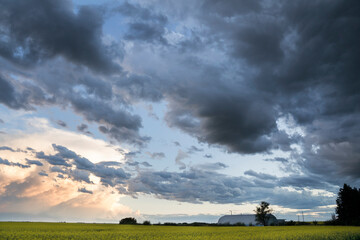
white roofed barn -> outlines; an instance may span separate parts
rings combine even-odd
[[[262,226],[262,225],[257,223],[256,220],[256,215],[254,214],[243,214],[239,215],[225,215],[221,217],[218,221],[218,224],[224,224],[222,225],[230,224],[228,225],[244,224],[247,226],[251,225]],[[268,218],[267,225],[277,225],[278,223],[278,221],[274,215],[270,214],[269,213]]]

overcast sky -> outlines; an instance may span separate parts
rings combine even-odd
[[[302,212],[307,220],[327,220],[334,212],[336,193],[344,183],[360,187],[360,1],[352,0],[293,1],[213,0],[150,0],[114,1],[0,0],[0,220],[115,222],[124,217],[133,216],[139,220],[187,222],[198,221],[215,222],[224,214],[252,213],[256,205],[263,201],[271,203],[277,217],[296,220]]]

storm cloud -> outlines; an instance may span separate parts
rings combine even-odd
[[[52,168],[52,171],[55,172],[65,173],[69,176],[76,181],[82,181],[88,183],[92,183],[89,178],[90,174],[94,174],[95,176],[99,177],[102,184],[107,185],[114,186],[121,183],[124,183],[124,180],[130,178],[130,174],[125,172],[122,168],[115,168],[101,163],[95,164],[86,158],[80,156],[74,152],[63,146],[54,144],[52,146],[57,153],[54,155],[37,154],[36,156],[42,158],[46,160],[52,165],[58,165],[66,167],[75,166],[76,168],[75,170],[67,168]]]
[[[71,1],[41,1],[37,0],[16,2],[4,0],[0,2],[1,10],[1,14],[0,23],[4,34],[10,38],[4,39],[0,42],[0,54],[13,62],[24,65],[31,65],[59,55],[98,71],[106,72],[119,70],[119,66],[113,63],[107,54],[110,54],[107,48],[102,43],[101,38],[103,18],[101,9],[85,6],[80,8],[75,15]]]
[[[114,11],[118,12],[130,19],[128,23],[128,30],[125,34],[125,39],[132,40],[136,40],[150,42],[158,41],[159,42],[165,44],[166,40],[163,35],[165,34],[165,26],[167,23],[167,17],[164,15],[155,12],[151,9],[144,8],[139,5],[130,4],[129,2],[126,2],[114,10]]]
[[[0,54],[4,63],[0,77],[1,93],[0,102],[13,109],[34,109],[34,105],[51,105],[56,104],[65,107],[69,106],[88,121],[106,124],[107,129],[106,134],[118,141],[125,142],[143,147],[150,138],[141,136],[137,133],[141,127],[141,119],[129,112],[129,106],[118,96],[114,96],[109,82],[103,80],[103,76],[122,73],[121,66],[114,61],[122,58],[122,48],[117,42],[103,43],[102,27],[105,14],[105,7],[81,6],[75,14],[73,10],[74,6],[70,1],[43,1],[22,1],[15,3],[11,1],[0,1],[1,12],[0,25],[3,30],[0,45]],[[115,108],[113,104],[119,100],[124,104]],[[27,77],[27,81],[20,84],[17,79]],[[83,89],[85,94],[79,94]],[[59,122],[61,126],[65,125]]]
[[[253,202],[262,199],[281,206],[299,208],[323,206],[334,203],[328,195],[316,195],[311,189],[319,189],[333,194],[342,183],[360,184],[360,60],[360,2],[355,0],[342,1],[332,0],[324,1],[210,0],[188,1],[135,1],[91,6],[74,4],[70,1],[40,0],[21,1],[0,0],[0,103],[7,109],[37,112],[37,108],[50,107],[60,108],[80,117],[76,133],[96,138],[105,137],[111,144],[128,147],[128,151],[120,152],[127,162],[123,169],[120,164],[103,159],[98,164],[57,143],[53,144],[54,155],[34,150],[33,157],[39,160],[27,160],[27,166],[1,158],[0,165],[25,168],[50,166],[50,173],[59,173],[60,178],[68,178],[81,183],[93,184],[91,175],[98,177],[102,185],[116,188],[121,192],[135,197],[140,194],[147,194],[164,199],[195,203],[208,202],[219,204]],[[264,166],[275,165],[282,171],[282,177],[260,170],[246,168],[237,176],[221,173],[231,167],[230,161],[225,163],[210,149],[234,156],[262,156]],[[152,137],[142,134],[158,130],[155,124],[181,131],[197,142],[185,144],[182,139],[166,139],[176,145],[173,156],[163,149],[151,149]],[[161,164],[171,163],[179,169],[175,171],[157,169],[154,159],[162,159]],[[141,114],[150,104],[152,113],[159,117],[149,120]],[[64,127],[71,122],[63,118],[57,124]],[[2,146],[0,150],[14,153],[18,150]],[[202,156],[201,164],[193,161],[200,152]],[[112,36],[108,22],[117,26]],[[78,192],[93,193],[82,186]],[[162,147],[168,146],[161,141],[154,140]],[[160,111],[152,109],[157,103]]]
[[[358,67],[360,48],[356,41],[360,26],[359,21],[360,4],[355,1],[321,1],[309,3],[300,1],[274,3],[263,1],[231,1],[224,3],[217,1],[205,1],[201,4],[189,2],[177,5],[177,12],[168,5],[157,8],[164,12],[168,11],[174,19],[189,18],[205,27],[201,29],[193,28],[194,34],[198,35],[207,47],[218,53],[219,58],[204,60],[200,55],[205,51],[200,47],[196,55],[184,53],[174,61],[172,49],[163,52],[163,56],[173,60],[168,66],[167,71],[171,72],[175,81],[162,81],[168,87],[165,91],[165,98],[170,104],[165,118],[169,126],[178,128],[208,144],[222,147],[229,151],[242,154],[265,153],[278,149],[289,152],[293,152],[292,144],[297,144],[304,150],[302,154],[291,154],[306,173],[324,176],[330,182],[335,183],[332,179],[341,179],[337,184],[345,179],[354,183],[359,181],[359,134],[360,106],[358,78],[360,74]],[[278,129],[278,119],[291,115],[295,123],[306,132],[302,135],[293,135]],[[197,9],[192,12],[186,12],[187,8]],[[289,160],[285,159],[279,162],[285,163]],[[182,70],[182,75],[176,75]]]
[[[310,192],[305,190],[298,192],[291,191],[277,187],[277,178],[266,176],[267,182],[260,182],[244,177],[231,177],[212,171],[204,171],[197,168],[192,168],[184,172],[143,171],[135,178],[129,180],[128,192],[122,192],[129,194],[136,194],[141,193],[154,194],[160,198],[179,201],[195,203],[209,202],[214,203],[230,203],[241,204],[247,202],[255,202],[262,198],[274,204],[296,208],[302,208],[332,204],[332,197],[321,195],[317,196]],[[291,199],[299,199],[296,201],[288,201]],[[268,196],[264,198],[264,193]]]

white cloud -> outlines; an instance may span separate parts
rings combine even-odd
[[[69,131],[65,129],[59,129],[52,127],[47,119],[41,118],[27,118],[23,120],[26,127],[25,131],[12,130],[8,130],[9,134],[4,134],[0,135],[0,145],[5,145],[14,148],[19,148],[23,149],[30,147],[38,151],[51,152],[53,151],[52,146],[53,143],[67,147],[71,149],[94,163],[102,161],[113,161],[122,162],[124,158],[123,154],[116,150],[119,146],[112,146],[100,139],[96,139],[90,136]],[[126,153],[129,150],[124,149]]]

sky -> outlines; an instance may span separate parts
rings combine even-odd
[[[295,221],[302,214],[307,221],[329,219],[335,211],[337,192],[344,183],[360,187],[360,44],[360,2],[355,0],[342,1],[328,0],[311,1],[231,0],[183,0],[75,1],[39,0],[0,0],[0,221],[51,221],[116,223],[123,217],[135,217],[138,221],[165,222],[216,222],[224,214],[251,214],[261,201],[268,201],[277,217]]]

